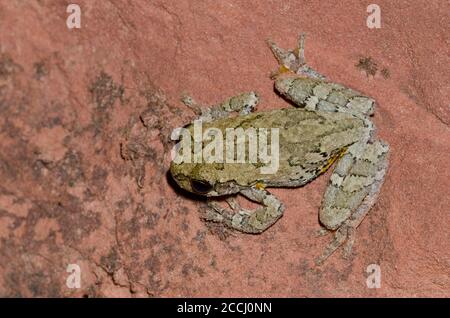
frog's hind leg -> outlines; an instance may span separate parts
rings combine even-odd
[[[363,119],[373,114],[376,103],[372,98],[365,96],[359,92],[339,84],[298,76],[284,76],[275,79],[275,88],[277,92],[290,101],[297,107],[303,107],[308,110],[313,111],[348,113]]]
[[[254,188],[250,188],[241,191],[241,194],[250,200],[261,204],[263,206],[252,210],[243,209],[233,198],[226,200],[232,209],[231,210],[221,207],[215,199],[208,199],[208,205],[210,209],[207,213],[206,220],[223,223],[227,226],[236,230],[246,233],[257,234],[263,232],[277,221],[282,215],[284,210],[284,206],[276,197],[265,190],[261,190]]]
[[[182,102],[196,113],[203,122],[210,122],[217,119],[229,117],[231,113],[236,112],[242,115],[248,114],[254,110],[259,102],[259,95],[255,92],[247,92],[229,98],[222,102],[218,104],[214,105],[210,107],[203,107],[199,104],[195,102],[193,98],[188,95],[182,96]]]
[[[362,118],[369,116],[374,113],[375,101],[359,92],[342,85],[325,81],[325,77],[307,66],[304,60],[304,35],[301,35],[299,41],[299,50],[286,51],[278,47],[275,43],[268,41],[270,48],[280,64],[280,68],[272,78],[275,79],[275,90],[298,107],[303,107],[308,110],[314,111],[337,112],[349,113]],[[291,71],[299,76],[294,75],[284,76],[277,75]]]
[[[311,78],[323,80],[325,79],[325,76],[316,71],[307,65],[305,61],[305,44],[304,46],[306,34],[304,33],[300,33],[298,41],[298,47],[293,50],[285,50],[281,48],[274,42],[269,39],[267,43],[272,52],[280,65],[278,70],[272,73],[271,77],[274,78],[283,73],[290,71],[296,74],[302,75]]]
[[[324,252],[316,261],[317,264],[321,264],[343,244],[346,243],[344,250],[346,256],[350,255],[354,239],[354,232],[375,202],[383,183],[388,164],[388,153],[389,149],[388,145],[378,140],[366,145],[360,156],[348,152],[338,163],[331,177],[330,183],[326,190],[320,211],[319,216],[321,222],[328,230],[335,230],[334,240],[328,245]]]

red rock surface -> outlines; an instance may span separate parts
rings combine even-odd
[[[448,1],[376,1],[381,8],[382,29],[366,28],[366,3],[358,1],[134,1],[78,1],[82,11],[82,29],[68,30],[65,23],[69,1],[1,1],[0,8],[0,296],[275,296],[450,296],[450,134],[448,30]],[[378,201],[358,230],[352,258],[343,260],[339,251],[321,267],[314,267],[313,260],[332,238],[315,238],[314,233],[319,227],[317,213],[329,173],[303,188],[273,190],[287,206],[284,217],[266,232],[255,236],[228,232],[209,227],[199,218],[205,203],[180,194],[167,179],[171,130],[194,117],[178,100],[183,91],[210,105],[241,91],[257,90],[262,97],[261,110],[290,106],[274,93],[269,73],[277,66],[264,41],[270,37],[285,47],[293,47],[300,30],[308,33],[306,56],[309,64],[331,79],[366,93],[379,101],[374,118],[380,137],[391,144],[390,170]],[[75,263],[81,267],[81,289],[70,289],[66,287],[67,265]],[[381,266],[381,289],[366,288],[367,266],[373,263]],[[355,65],[367,56],[378,64],[378,73],[369,77]],[[389,77],[381,77],[381,69],[388,69]]]

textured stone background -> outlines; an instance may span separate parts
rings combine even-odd
[[[73,1],[51,0],[32,1],[0,0],[0,296],[421,296],[450,296],[450,132],[448,31],[449,1],[377,1],[382,11],[382,29],[371,30],[366,27],[366,6],[371,2],[349,1],[78,1],[82,10],[82,29],[69,31],[65,25],[67,4]],[[331,238],[313,237],[319,227],[317,213],[329,173],[303,188],[273,190],[287,206],[284,217],[266,232],[257,236],[234,233],[206,225],[199,217],[205,203],[177,192],[167,179],[171,130],[194,117],[178,100],[183,91],[210,105],[241,91],[257,90],[262,97],[261,111],[290,106],[274,93],[269,73],[277,66],[264,41],[269,36],[284,47],[293,47],[300,30],[308,33],[306,57],[310,64],[331,79],[373,96],[379,104],[374,117],[379,136],[390,143],[392,151],[390,170],[378,201],[359,229],[351,260],[343,260],[339,251],[320,268],[312,264]],[[66,288],[66,266],[74,262],[82,268],[81,290]],[[382,288],[366,288],[366,267],[373,262],[382,266]],[[373,77],[357,66],[359,59],[371,57],[379,69]]]

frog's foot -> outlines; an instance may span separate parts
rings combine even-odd
[[[344,250],[344,258],[347,259],[350,257],[354,240],[354,235],[355,229],[350,226],[346,224],[342,226],[335,232],[333,241],[328,245],[322,255],[315,260],[315,264],[319,265],[323,264],[325,260],[333,254],[339,247],[345,243]]]
[[[279,64],[279,69],[271,74],[271,78],[275,78],[279,75],[286,72],[290,71],[297,74],[312,78],[324,80],[325,76],[322,75],[308,66],[305,61],[304,52],[305,33],[301,33],[299,37],[298,46],[295,50],[285,50],[277,46],[277,44],[270,40],[267,40],[267,44],[272,51]]]
[[[254,188],[249,188],[251,189],[242,190],[241,193],[250,200],[259,203],[264,206],[251,210],[243,209],[234,198],[227,199],[227,202],[232,210],[221,207],[217,200],[211,199],[208,200],[208,205],[211,210],[207,212],[207,219],[216,222],[222,222],[229,227],[242,232],[256,234],[263,232],[277,221],[282,216],[284,209],[284,205],[274,196],[265,190],[261,190]]]
[[[349,150],[341,159],[334,170],[330,179],[330,183],[326,190],[319,216],[321,222],[328,230],[336,230],[334,239],[326,249],[324,253],[317,259],[316,263],[321,264],[339,247],[346,241],[346,246],[344,250],[346,256],[350,255],[354,240],[354,232],[375,202],[383,183],[388,164],[388,153],[389,149],[388,145],[378,140],[363,147],[348,148]]]
[[[196,115],[198,115],[200,120],[204,122],[210,122],[217,119],[229,117],[233,112],[239,113],[241,115],[245,115],[251,113],[256,107],[259,101],[259,95],[255,92],[247,92],[231,97],[220,103],[216,105],[209,107],[202,107],[200,104],[196,103],[194,99],[188,95],[184,95],[182,98],[182,102],[191,109],[193,110]]]

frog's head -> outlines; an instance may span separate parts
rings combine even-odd
[[[170,172],[173,178],[181,188],[189,192],[209,197],[231,194],[239,192],[240,189],[235,182],[226,180],[221,180],[220,172],[221,170],[218,164],[194,163],[176,163],[172,161],[170,169]]]

